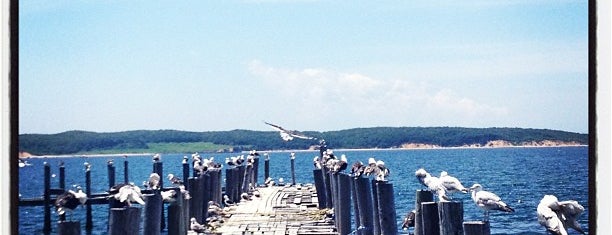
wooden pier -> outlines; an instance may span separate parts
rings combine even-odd
[[[257,189],[260,193],[259,197],[253,196],[251,201],[242,201],[236,206],[231,206],[226,214],[227,218],[221,227],[218,228],[213,232],[221,234],[312,234],[337,234],[333,220],[328,218],[327,213],[329,209],[318,209],[318,201],[315,187],[311,184],[304,185],[263,187]],[[190,234],[197,234],[190,230]]]

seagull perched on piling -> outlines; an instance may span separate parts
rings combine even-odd
[[[580,205],[577,201],[572,200],[559,202],[556,196],[552,195],[545,195],[541,200],[537,208],[537,214],[538,222],[554,235],[568,235],[567,229],[572,228],[580,233],[585,234],[576,220],[584,211],[584,207]]]
[[[481,188],[483,187],[479,184],[475,184],[470,188],[471,192],[471,196],[476,205],[484,211],[484,221],[488,221],[489,217],[489,210],[498,210],[508,212],[514,212],[514,209],[510,207],[504,202],[502,201],[500,197],[495,194],[491,192],[485,191]]]
[[[156,173],[151,173],[149,177],[149,179],[147,185],[147,189],[152,189],[156,190],[159,189],[160,180],[160,176]]]
[[[403,220],[402,224],[402,228],[403,230],[407,230],[409,227],[413,227],[415,226],[416,210],[411,210],[411,211],[407,213]]]
[[[181,179],[174,175],[175,174],[170,173],[167,177],[170,182],[174,185],[183,185],[183,183]]]
[[[77,191],[69,190],[57,196],[56,201],[55,199],[54,205],[56,208],[56,212],[60,215],[64,215],[66,211],[70,212],[70,216],[72,216],[72,211],[79,205],[84,205],[87,200],[87,195],[83,192],[81,188],[77,186]]]
[[[452,176],[448,175],[449,174],[445,171],[441,171],[439,179],[442,185],[442,186],[446,187],[447,193],[451,194],[459,191],[463,193],[467,193],[468,189],[464,187],[460,181],[456,178]]]
[[[294,138],[307,139],[317,139],[314,137],[310,137],[303,134],[297,131],[293,130],[287,130],[280,126],[270,123],[264,121],[265,124],[272,126],[275,130],[279,131],[279,133],[281,137],[284,141],[290,141],[294,139]]]
[[[428,188],[428,190],[437,195],[440,202],[441,201],[450,201],[450,199],[446,194],[446,189],[442,184],[442,183],[438,177],[433,176],[424,169],[420,167],[415,173],[416,178],[418,179],[421,184]]]
[[[130,204],[133,202],[143,205],[145,204],[142,193],[140,188],[132,183],[127,184],[119,184],[114,186],[109,189],[109,198],[113,198],[124,204],[124,205],[128,207],[132,205]]]

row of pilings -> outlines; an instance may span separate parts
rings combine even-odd
[[[93,227],[92,205],[108,204],[108,217],[107,234],[139,234],[142,220],[144,234],[159,234],[166,228],[169,235],[185,235],[189,229],[190,218],[195,218],[198,223],[205,224],[208,210],[209,202],[223,205],[223,194],[227,194],[231,201],[236,202],[240,201],[240,195],[244,193],[252,193],[252,189],[257,183],[257,173],[259,158],[255,158],[252,165],[244,165],[225,169],[226,177],[225,189],[222,184],[222,171],[218,169],[210,169],[202,174],[196,172],[190,177],[190,163],[183,163],[183,183],[190,196],[188,200],[177,185],[163,187],[163,163],[159,161],[153,163],[152,173],[157,173],[161,178],[159,189],[142,189],[145,205],[124,207],[107,192],[91,193],[91,174],[90,167],[87,163],[85,171],[85,185],[84,189],[88,199],[85,205],[85,230],[92,231]],[[57,196],[67,191],[65,183],[65,167],[61,163],[59,167],[59,188],[51,188],[51,168],[49,164],[44,162],[44,190],[42,198],[19,198],[19,206],[43,206],[43,233],[48,234],[52,231],[51,210]],[[57,234],[64,235],[81,234],[81,221],[65,221],[65,216],[60,216],[57,225]],[[107,166],[109,188],[116,185],[115,165],[110,161]],[[167,202],[162,200],[161,191],[174,190],[176,194],[173,201]],[[127,158],[124,162],[124,184],[128,184],[128,163]],[[266,158],[266,175],[269,175],[269,162]],[[164,207],[167,203],[167,215],[164,215]]]

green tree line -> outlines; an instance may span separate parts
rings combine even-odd
[[[318,144],[318,140],[296,139],[286,142],[281,139],[278,132],[272,131],[261,131],[241,130],[198,132],[171,130],[137,130],[121,132],[102,133],[83,131],[69,131],[56,134],[19,134],[19,147],[20,151],[38,155],[50,155],[92,153],[120,153],[164,151],[160,146],[166,146],[169,151],[176,152],[176,146],[170,147],[173,143],[182,146],[193,146],[183,152],[201,151],[200,152],[221,150],[230,151],[237,151],[254,149],[267,150],[307,149]],[[452,147],[477,144],[482,145],[494,140],[504,140],[514,144],[520,144],[526,142],[548,140],[588,144],[588,134],[584,134],[544,129],[506,128],[473,128],[451,127],[372,127],[323,132],[307,131],[303,134],[325,140],[330,148],[395,148],[407,143],[429,144],[444,147]],[[195,143],[189,145],[184,143]]]

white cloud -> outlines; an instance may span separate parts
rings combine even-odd
[[[484,116],[496,116],[507,115],[507,108],[482,104],[468,97],[462,97],[449,88],[432,88],[424,82],[415,82],[408,79],[384,79],[357,73],[340,72],[321,68],[308,68],[298,69],[278,68],[267,65],[257,60],[252,60],[248,66],[249,72],[270,87],[278,92],[269,96],[279,96],[274,101],[280,108],[289,109],[299,117],[306,118],[305,122],[316,120],[341,122],[334,125],[339,128],[361,126],[402,126],[433,125],[438,121],[437,125],[470,125],[475,117]]]

